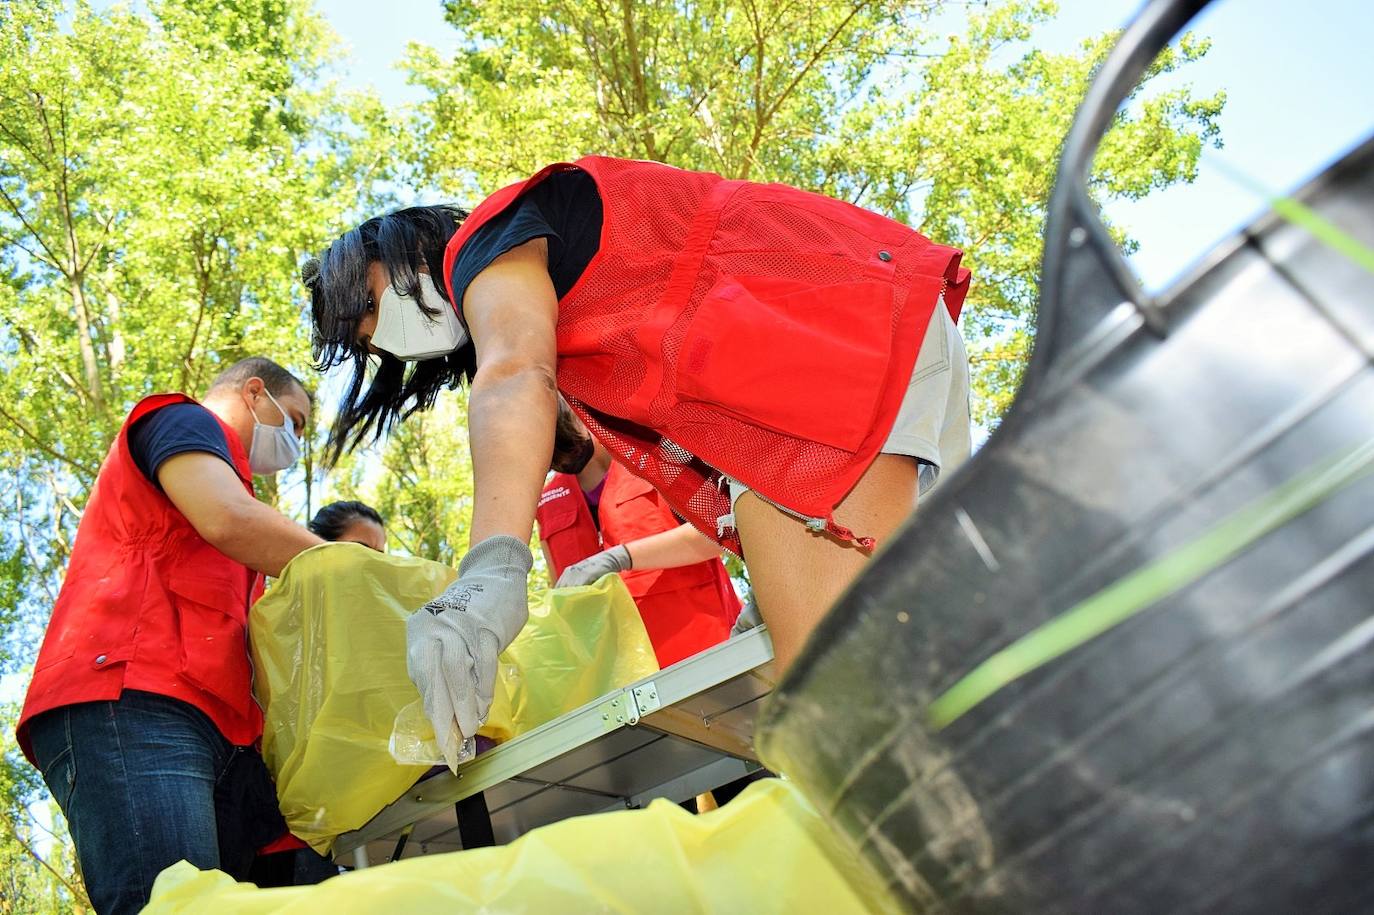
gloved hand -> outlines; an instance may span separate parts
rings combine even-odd
[[[608,548],[566,568],[555,584],[555,588],[573,587],[592,584],[606,574],[629,570],[633,567],[630,555],[624,544]]]
[[[533,562],[529,546],[513,536],[497,535],[481,541],[468,552],[459,565],[459,578],[442,594],[407,619],[407,673],[419,690],[425,711],[450,767],[455,766],[463,741],[474,736],[490,711],[499,655],[514,639],[528,619],[527,578]]]
[[[751,592],[746,599],[739,615],[732,628],[731,637],[740,635],[762,624],[762,620],[756,600]]]

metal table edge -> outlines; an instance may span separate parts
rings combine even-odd
[[[635,694],[650,686],[657,694],[657,707],[669,706],[760,667],[773,659],[772,641],[765,626],[759,626],[672,666],[612,692],[493,749],[460,767],[456,773],[444,773],[419,782],[358,829],[338,836],[331,852],[339,855],[396,832],[456,802],[555,759],[606,734],[639,723],[639,709]]]

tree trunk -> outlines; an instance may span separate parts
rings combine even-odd
[[[104,412],[105,406],[100,369],[91,334],[89,315],[84,287],[84,279],[79,270],[69,277],[69,289],[78,329],[78,342],[82,359],[86,385],[97,412]],[[79,263],[78,253],[73,239],[71,253],[73,263]]]

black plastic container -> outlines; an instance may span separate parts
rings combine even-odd
[[[1270,216],[1220,248],[1186,280],[1160,300],[1145,297],[1109,240],[1083,190],[1088,163],[1111,114],[1153,56],[1203,4],[1155,0],[1126,33],[1083,104],[1068,141],[1051,208],[1036,349],[1024,388],[1003,427],[969,464],[948,480],[829,615],[764,712],[756,740],[765,761],[798,782],[905,907],[918,911],[1149,913],[1216,912],[1357,912],[1374,910],[1374,479],[1374,274],[1297,226]],[[944,727],[931,719],[931,703],[991,656],[1087,600],[1122,604],[1192,559],[1195,567],[1119,623],[994,690]],[[1374,249],[1374,142],[1370,140],[1295,196],[1312,210]],[[1266,523],[1254,516],[1304,486],[1308,497]],[[1208,539],[1221,527],[1233,534],[1230,555]]]

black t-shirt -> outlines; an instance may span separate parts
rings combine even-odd
[[[575,169],[550,175],[474,233],[464,245],[454,264],[451,278],[453,292],[460,306],[466,289],[473,279],[495,259],[514,247],[539,237],[547,238],[549,272],[557,296],[561,298],[574,286],[598,250],[603,216],[602,203],[593,179],[583,170]]]
[[[195,451],[206,452],[220,457],[233,468],[234,464],[229,449],[224,430],[210,411],[198,404],[180,403],[163,407],[137,421],[129,431],[128,440],[131,455],[136,465],[146,478],[161,490],[156,474],[162,463],[178,454]]]

